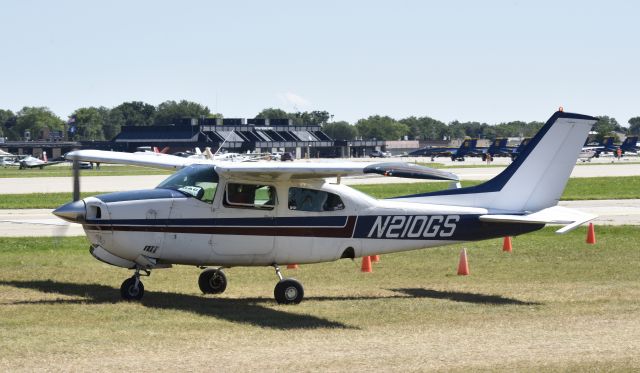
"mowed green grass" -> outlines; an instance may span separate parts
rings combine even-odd
[[[155,270],[144,282],[147,292],[141,303],[128,303],[119,300],[119,285],[131,272],[100,263],[88,254],[88,243],[82,238],[0,238],[0,370],[101,371],[128,370],[151,367],[155,371],[211,371],[215,367],[228,371],[478,371],[637,371],[640,367],[640,255],[638,249],[640,230],[635,227],[597,227],[597,245],[585,245],[585,227],[565,235],[557,235],[550,229],[515,238],[513,253],[501,252],[501,240],[497,239],[463,245],[468,248],[471,276],[455,276],[461,245],[385,255],[370,274],[359,272],[359,260],[300,266],[299,270],[284,270],[286,276],[299,278],[305,287],[306,299],[298,306],[276,306],[272,293],[277,279],[271,268],[234,268],[226,270],[229,281],[227,292],[218,296],[201,296],[197,286],[198,268],[181,266],[166,270]]]
[[[10,167],[4,168],[0,167],[0,178],[22,178],[45,177],[68,177],[72,176],[72,169],[71,164],[61,164],[57,165],[47,166],[42,169],[37,168],[25,169],[21,170],[16,167]],[[142,167],[125,165],[101,165],[100,169],[82,169],[80,172],[82,177],[91,176],[117,176],[140,175],[170,175],[172,171]]]

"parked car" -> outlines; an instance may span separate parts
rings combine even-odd
[[[280,158],[281,161],[292,161],[296,158],[295,157],[292,152],[286,152],[282,154]]]
[[[376,158],[382,158],[389,157],[389,154],[381,151],[379,150],[375,150],[370,153],[369,152],[369,157]]]
[[[92,162],[88,162],[80,161],[78,164],[80,169],[93,169],[93,164]]]

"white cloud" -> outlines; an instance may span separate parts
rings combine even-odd
[[[291,92],[287,92],[283,94],[281,93],[277,95],[282,102],[287,105],[291,105],[297,109],[306,107],[310,105],[310,102],[306,99],[294,93]]]

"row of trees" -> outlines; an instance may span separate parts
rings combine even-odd
[[[194,102],[183,100],[178,102],[174,101],[166,101],[156,106],[137,101],[123,103],[113,108],[99,107],[89,107],[76,109],[66,122],[45,107],[25,107],[16,113],[0,109],[0,136],[6,137],[10,140],[20,140],[27,129],[35,137],[45,126],[52,130],[67,131],[68,138],[76,140],[110,140],[118,134],[122,126],[144,126],[178,124],[182,118],[222,117],[221,114],[212,113],[208,107]],[[343,121],[333,121],[333,115],[325,111],[296,112],[292,113],[276,108],[267,108],[257,114],[255,118],[278,119],[289,118],[297,125],[305,124],[322,126],[323,130],[331,137],[337,140],[352,140],[356,138],[386,140],[396,140],[405,138],[423,140],[437,140],[468,137],[493,139],[497,137],[532,136],[544,123],[515,121],[493,125],[477,122],[463,122],[455,121],[447,123],[426,116],[418,117],[413,116],[397,120],[388,116],[377,115],[362,119],[353,124]],[[622,127],[613,117],[601,116],[593,129],[598,133],[597,140],[615,131],[635,135],[640,135],[640,117],[630,118],[628,128]]]

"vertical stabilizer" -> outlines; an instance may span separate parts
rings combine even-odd
[[[487,208],[494,211],[526,212],[537,211],[557,204],[591,127],[598,118],[572,113],[556,112],[533,138],[516,160],[497,176],[482,184],[472,187],[399,197],[403,200],[413,202]]]

